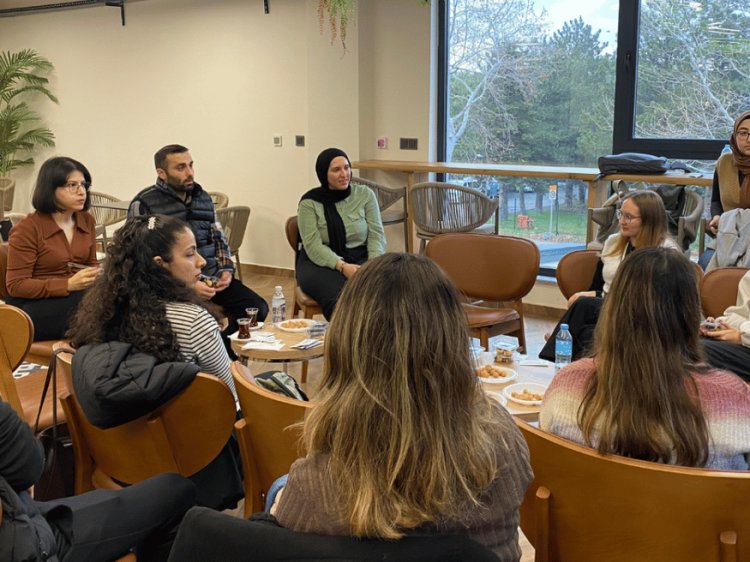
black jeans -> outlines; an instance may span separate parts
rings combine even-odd
[[[54,297],[38,299],[15,298],[10,296],[6,297],[6,303],[21,309],[29,315],[34,326],[34,341],[56,340],[63,339],[68,327],[69,323],[86,291],[74,291],[63,297]]]
[[[550,337],[539,354],[540,358],[550,361],[555,361],[555,340],[561,324],[568,324],[573,341],[573,360],[577,360],[589,352],[594,339],[594,333],[603,301],[600,297],[579,297],[565,313],[558,323]]]
[[[750,348],[743,345],[729,342],[716,340],[709,338],[701,338],[701,342],[706,359],[708,364],[716,368],[733,372],[747,382],[750,382]]]
[[[195,486],[185,478],[175,473],[164,473],[120,490],[96,490],[81,495],[54,501],[55,507],[43,514],[54,531],[58,544],[58,556],[62,562],[107,562],[124,555],[132,548],[136,548],[138,562],[163,561],[167,559],[180,522],[184,514],[195,502]],[[47,504],[38,503],[43,513]]]

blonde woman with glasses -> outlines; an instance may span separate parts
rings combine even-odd
[[[6,303],[23,309],[33,320],[35,341],[61,339],[64,335],[70,318],[81,300],[85,289],[91,286],[100,272],[96,257],[95,220],[88,210],[91,204],[88,194],[91,184],[91,175],[83,164],[69,157],[54,157],[47,160],[40,168],[32,198],[33,212],[12,228],[9,240],[6,286],[9,294]]]
[[[390,253],[366,262],[344,287],[326,338],[326,359],[315,405],[305,420],[302,440],[309,455],[293,463],[286,486],[282,490],[272,511],[283,526],[304,533],[394,539],[411,534],[466,535],[490,548],[503,561],[519,560],[518,509],[532,476],[526,443],[507,411],[483,393],[469,356],[467,330],[458,292],[435,264],[423,256]]]
[[[598,265],[589,290],[576,293],[568,299],[568,309],[547,341],[539,356],[544,359],[555,361],[555,338],[561,324],[568,324],[573,340],[573,359],[578,359],[586,353],[591,342],[603,300],[609,291],[613,279],[623,259],[634,249],[655,246],[662,246],[679,251],[678,245],[671,239],[668,231],[667,214],[661,197],[655,192],[646,189],[628,193],[623,199],[621,207],[617,212],[619,231],[611,235],[605,242]]]

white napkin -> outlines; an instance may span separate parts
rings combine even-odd
[[[284,343],[280,341],[275,341],[271,342],[265,341],[256,341],[252,340],[242,346],[243,350],[255,349],[256,350],[271,350],[278,351],[284,347]]]

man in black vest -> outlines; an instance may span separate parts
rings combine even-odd
[[[187,148],[177,144],[165,146],[156,153],[154,159],[158,178],[155,185],[146,188],[136,195],[129,208],[128,216],[152,214],[162,214],[177,217],[189,224],[195,236],[198,251],[207,262],[202,271],[207,278],[216,278],[216,282],[196,283],[196,290],[200,296],[222,307],[228,316],[229,324],[223,336],[237,330],[236,319],[246,316],[245,308],[258,308],[258,320],[264,320],[268,312],[268,305],[260,296],[234,278],[234,267],[228,245],[220,225],[217,221],[214,206],[209,194],[194,180],[193,161]],[[225,336],[230,357],[235,357]]]

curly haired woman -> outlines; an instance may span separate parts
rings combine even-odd
[[[87,293],[71,324],[69,335],[73,346],[77,348],[73,361],[73,382],[82,407],[92,423],[101,427],[109,427],[131,421],[125,415],[144,411],[144,404],[157,407],[175,395],[191,382],[198,369],[221,379],[235,393],[228,355],[221,338],[217,322],[193,288],[200,276],[205,260],[197,253],[195,238],[189,226],[177,218],[160,215],[131,217],[117,233],[108,248],[103,272]],[[208,466],[190,478],[198,486],[198,504],[219,509],[233,506],[242,494],[241,479],[231,441]],[[104,408],[103,396],[118,406]]]

